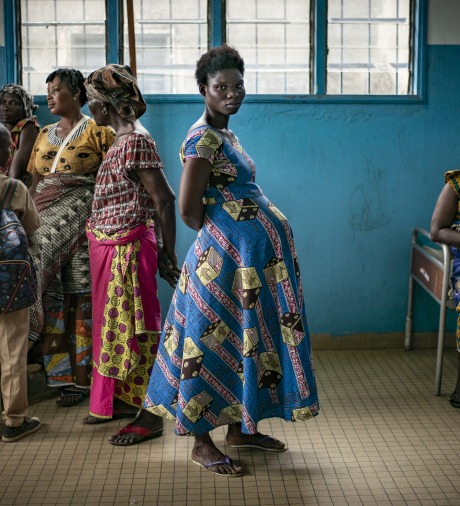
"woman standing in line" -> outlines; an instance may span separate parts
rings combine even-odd
[[[460,170],[452,170],[445,173],[445,184],[438,198],[433,214],[431,224],[431,236],[433,241],[445,244],[451,247],[451,251],[453,259],[451,282],[453,289],[453,297],[456,304],[457,318],[456,338],[458,367],[457,368],[457,378],[455,386],[449,400],[450,404],[455,408],[460,408]]]
[[[287,420],[305,420],[317,414],[319,407],[299,269],[291,229],[285,217],[264,195],[255,182],[255,165],[228,126],[229,118],[237,113],[245,96],[243,60],[235,49],[225,45],[210,50],[198,60],[195,74],[200,92],[205,99],[205,111],[188,132],[180,153],[183,166],[179,197],[179,208],[184,222],[199,233],[188,253],[165,323],[144,406],[150,413],[175,419],[175,432],[179,435],[193,435],[195,439],[192,455],[193,462],[219,476],[232,477],[241,476],[243,469],[214,445],[209,433],[218,426],[227,425],[226,445],[239,448],[248,447],[281,453],[287,449],[283,442],[258,432],[258,423],[263,419],[278,417]]]
[[[175,196],[166,179],[154,140],[138,119],[146,111],[146,105],[130,67],[115,64],[105,66],[89,75],[85,83],[89,99],[89,107],[98,125],[111,125],[116,133],[115,140],[98,172],[92,211],[87,227],[87,235],[89,239],[93,303],[93,379],[91,389],[89,415],[83,420],[87,424],[97,424],[124,418],[134,418],[142,405],[157,350],[161,324],[160,306],[157,294],[156,270],[159,264],[159,274],[174,286],[180,273],[175,252]],[[134,426],[123,429],[123,434],[130,437],[131,444],[163,435],[163,419],[153,414],[143,411],[144,428],[141,420]]]
[[[37,137],[40,127],[33,113],[39,107],[34,102],[33,96],[28,93],[21,85],[13,84],[6,84],[0,91],[0,119],[9,131],[11,136],[10,156],[5,168],[6,173],[9,177],[22,180],[27,182],[27,168],[34,143]]]
[[[31,190],[43,225],[30,238],[31,253],[36,265],[39,298],[30,310],[30,325],[29,340],[34,341],[41,340],[43,356],[48,385],[60,388],[59,405],[66,407],[77,405],[89,396],[92,362],[91,283],[85,226],[91,211],[96,173],[107,151],[115,139],[113,130],[107,127],[98,127],[93,120],[83,114],[81,108],[86,102],[84,79],[79,70],[62,68],[51,73],[46,79],[48,108],[51,113],[60,117],[58,122],[45,126],[37,137],[28,166],[28,171],[32,176]]]

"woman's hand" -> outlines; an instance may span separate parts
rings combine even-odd
[[[161,279],[162,278],[170,284],[174,289],[180,276],[181,272],[177,265],[177,256],[175,253],[169,254],[164,248],[160,247],[158,251],[158,268]]]

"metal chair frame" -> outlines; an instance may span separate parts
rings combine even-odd
[[[436,363],[434,395],[439,396],[441,392],[441,383],[445,334],[446,308],[455,309],[455,303],[449,296],[450,281],[452,266],[450,248],[446,245],[433,242],[428,231],[421,228],[414,228],[411,240],[411,253],[407,311],[405,333],[405,351],[411,350],[412,322],[414,295],[414,281],[422,287],[440,306]],[[434,248],[429,247],[420,243],[420,237],[425,237]]]

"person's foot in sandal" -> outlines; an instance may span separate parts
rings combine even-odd
[[[214,474],[220,476],[230,478],[238,477],[242,476],[242,467],[234,463],[230,457],[222,453],[214,444],[208,432],[207,433],[199,436],[195,436],[195,441],[192,453],[192,462],[204,468]]]
[[[138,415],[139,411],[119,399],[115,399],[113,406],[113,412],[111,417],[105,417],[97,416],[89,414],[83,419],[83,423],[90,425],[101,424],[124,419],[134,419]]]
[[[41,427],[41,423],[39,419],[35,417],[29,418],[30,417],[25,417],[23,424],[17,427],[7,426],[3,432],[2,437],[2,442],[14,442],[19,440],[37,431]]]
[[[287,450],[286,444],[271,436],[259,433],[255,434],[245,434],[241,432],[241,423],[233,424],[228,426],[228,431],[226,437],[226,445],[237,448],[254,448],[266,451],[279,452],[283,452]]]
[[[115,446],[128,446],[138,444],[153,438],[159,437],[163,434],[164,424],[164,419],[143,409],[139,413],[138,417],[131,423],[110,437],[109,442]]]
[[[79,387],[75,386],[68,386],[70,387],[65,387],[60,390],[60,395],[56,402],[59,406],[64,407],[71,407],[80,404],[89,397],[90,393],[90,388]]]
[[[93,425],[107,423],[120,420],[127,419],[133,419],[137,416],[137,412],[122,412],[114,411],[111,417],[104,418],[95,416],[90,414],[86,416],[83,420],[83,424]]]

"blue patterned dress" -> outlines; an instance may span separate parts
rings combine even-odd
[[[453,261],[452,264],[452,269],[451,282],[453,289],[453,298],[456,305],[457,315],[456,337],[457,351],[460,352],[460,248],[455,247],[451,247],[451,252]],[[460,170],[453,170],[445,173],[445,182],[449,184],[456,194],[458,199],[457,210],[453,223],[450,227],[460,233]]]
[[[264,195],[256,184],[254,163],[238,143],[230,143],[209,126],[202,126],[191,131],[181,147],[181,162],[194,158],[207,158],[213,166],[205,196],[205,213],[204,224],[188,253],[166,319],[156,360],[143,406],[152,413],[176,420],[175,432],[180,435],[200,435],[222,425],[242,422],[242,433],[256,434],[258,421],[276,416],[289,421],[305,420],[317,414],[319,407],[300,274],[291,229],[285,217]]]

